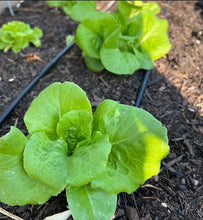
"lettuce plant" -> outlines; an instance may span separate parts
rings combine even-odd
[[[65,14],[70,15],[73,20],[77,21],[81,21],[86,15],[88,13],[91,11],[96,11],[96,1],[60,1],[56,1],[48,0],[47,2],[50,6],[61,7],[63,10]]]
[[[13,52],[17,53],[21,51],[21,49],[23,49],[29,46],[30,43],[37,47],[41,46],[41,42],[39,38],[41,38],[43,34],[42,35],[42,31],[38,28],[31,29],[29,25],[19,21],[11,21],[13,22],[8,22],[8,24],[4,24],[0,30],[0,49],[3,49],[5,53],[6,52],[10,49],[12,49]]]
[[[167,36],[168,25],[167,20],[158,18],[156,15],[161,11],[157,3],[144,3],[141,1],[134,1],[134,5],[129,1],[118,1],[117,6],[117,13],[110,13],[94,11],[88,13],[82,20],[77,29],[75,39],[71,35],[67,39],[68,44],[73,39],[83,51],[82,55],[88,68],[93,71],[102,71],[104,68],[113,73],[118,74],[132,74],[139,69],[144,69],[149,70],[154,68],[154,60],[159,59],[169,51],[171,46]]]
[[[90,103],[84,91],[75,84],[70,82],[61,83],[55,82],[44,90],[39,95],[31,104],[25,115],[24,120],[29,133],[27,137],[16,127],[11,127],[10,132],[0,138],[0,201],[10,205],[41,204],[47,201],[51,196],[55,196],[65,189],[69,207],[75,220],[81,220],[110,219],[115,212],[117,199],[116,194],[123,192],[132,193],[149,178],[159,172],[160,164],[161,160],[167,155],[169,151],[167,135],[167,131],[165,127],[149,113],[142,109],[118,103],[111,100],[105,100],[99,104],[94,114],[92,112]]]

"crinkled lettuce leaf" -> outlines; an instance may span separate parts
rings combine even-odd
[[[61,7],[62,7],[63,10],[65,14],[70,15],[73,20],[78,21],[82,21],[82,20],[88,13],[92,11],[96,11],[96,1],[52,1],[48,0],[47,2],[50,6]]]
[[[128,25],[135,19],[136,15],[141,12],[142,8],[142,7],[138,5],[138,6],[131,3],[132,2],[126,1],[118,1],[117,6],[118,13],[118,17],[122,25],[122,30],[123,34],[128,29]]]
[[[96,1],[83,1],[81,0],[76,2],[78,3],[74,5],[71,10],[70,15],[73,20],[78,21],[82,21],[87,15],[89,13],[93,11],[96,11]]]
[[[126,50],[122,51],[119,47],[119,36],[121,35],[120,28],[118,28],[110,35],[106,38],[103,44],[100,52],[101,58],[101,62],[105,67],[108,71],[118,74],[133,74],[135,70],[139,69],[140,65],[135,55]]]
[[[90,138],[92,130],[92,114],[84,110],[72,110],[72,111],[65,113],[57,125],[57,132],[58,136],[63,138],[66,142],[68,144],[69,152],[69,156],[75,148],[77,144],[78,143],[85,140]]]
[[[30,43],[37,47],[41,46],[41,42],[40,39],[42,36],[43,35],[42,31],[38,28],[31,29],[29,25],[19,21],[11,21],[13,22],[8,22],[8,24],[4,24],[1,29],[0,32],[0,49],[4,49],[4,52],[6,52],[10,49],[11,49],[16,53],[20,52],[21,50],[29,46]]]
[[[109,141],[108,135],[95,132],[92,137],[87,140],[82,142],[78,142],[77,148],[74,151],[72,155],[68,156],[68,145],[64,140],[60,138],[56,140],[52,140],[47,136],[45,132],[38,132],[33,134],[26,144],[24,152],[24,167],[29,176],[51,188],[60,192],[68,185],[75,186],[81,186],[90,182],[95,178],[99,176],[105,169],[109,154],[111,149],[111,145]]]
[[[141,1],[134,1],[134,4],[130,1],[118,1],[117,5],[118,9],[118,13],[110,13],[94,11],[87,14],[82,20],[77,29],[75,39],[76,42],[83,51],[82,55],[88,68],[93,71],[98,72],[105,68],[110,72],[121,75],[122,74],[132,74],[139,69],[144,69],[149,70],[154,68],[154,60],[159,59],[169,51],[171,47],[167,34],[168,28],[168,22],[164,19],[160,19],[156,16],[160,11],[159,4],[150,2],[144,3]]]
[[[24,167],[29,176],[36,180],[57,191],[60,192],[64,189],[66,185],[67,171],[67,157],[68,147],[66,142],[62,139],[50,140],[45,132],[35,132],[30,138],[27,143],[25,147],[24,154]]]
[[[141,1],[134,0],[133,2],[135,6],[141,6],[143,10],[144,9],[145,9],[147,8],[151,10],[155,15],[159,14],[161,10],[160,6],[155,2],[149,2],[143,3],[145,2]]]
[[[108,160],[106,170],[97,178],[92,181],[91,187],[100,188],[109,193],[115,193],[126,192],[130,194],[149,178],[154,175],[158,174],[161,160],[167,155],[169,151],[167,135],[167,131],[165,127],[162,127],[161,123],[157,120],[149,113],[141,109],[130,106],[119,104],[117,102],[110,100],[106,100],[100,103],[94,115],[93,122],[93,130],[98,131],[109,135],[109,138],[112,145],[112,149]]]
[[[33,101],[25,116],[25,122],[30,133],[26,138],[17,128],[12,127],[10,132],[6,135],[0,138],[0,200],[11,205],[40,204],[48,200],[51,196],[55,196],[66,188],[67,198],[72,214],[75,219],[110,219],[114,212],[116,207],[116,194],[122,192],[132,193],[134,191],[149,178],[159,172],[160,162],[169,152],[167,133],[166,128],[162,127],[161,123],[150,114],[143,110],[131,106],[119,104],[115,101],[107,100],[103,101],[98,107],[92,117],[91,106],[85,92],[75,84],[70,82],[63,83],[54,83],[41,92],[37,98]],[[111,42],[108,46],[111,48]]]
[[[91,114],[92,112],[90,103],[85,93],[80,87],[75,84],[70,82],[60,83],[57,82],[52,84],[39,94],[38,96],[31,104],[25,115],[24,120],[27,128],[30,134],[39,131],[44,131],[50,135],[57,136],[56,128],[58,123],[64,114],[73,110],[85,110]]]
[[[88,183],[94,179],[95,178],[102,174],[102,173],[105,169],[109,154],[111,150],[111,145],[109,141],[109,138],[107,134],[103,134],[99,132],[94,132],[96,133],[93,133],[92,137],[85,141],[78,143],[78,144],[72,156],[68,157],[67,164],[67,185],[76,186],[80,186]]]
[[[163,19],[160,19],[154,15],[154,13],[148,9],[144,9],[141,14],[142,32],[142,36],[139,37],[135,42],[135,48],[137,48],[141,46],[145,51],[149,53],[153,60],[159,59],[169,51],[171,47],[171,45],[169,41],[167,33],[168,29],[168,24],[167,20]],[[140,20],[137,20],[133,22],[133,27],[136,29],[137,26],[140,26]]]
[[[88,56],[92,58],[99,59],[100,59],[100,51],[103,43],[106,38],[116,29],[120,26],[120,25],[113,15],[103,12],[99,12],[95,11],[97,12],[92,12],[87,15],[82,21],[79,25],[77,29],[75,40],[76,42],[85,53]]]
[[[20,130],[12,126],[10,132],[4,136],[0,138],[0,197],[0,201],[6,203],[10,205],[14,205],[37,204],[41,204],[45,202],[52,196],[56,196],[59,192],[56,190],[47,186],[40,182],[39,182],[32,178],[25,172],[23,164],[23,154],[25,146],[28,140],[23,134]]]

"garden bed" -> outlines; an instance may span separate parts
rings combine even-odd
[[[140,107],[150,112],[167,127],[171,150],[169,156],[163,161],[160,174],[156,177],[152,178],[143,186],[130,196],[122,192],[118,197],[116,219],[136,219],[132,213],[136,212],[140,218],[149,219],[202,219],[202,175],[203,121],[203,89],[202,84],[203,76],[202,72],[203,68],[203,24],[202,13],[203,9],[201,3],[195,2],[174,2],[170,5],[167,17],[169,24],[169,36],[172,44],[172,48],[168,55],[156,62],[155,68],[151,72],[145,94]],[[68,17],[60,10],[49,7],[45,1],[26,1],[18,8],[14,8],[15,17],[10,16],[9,11],[5,10],[0,16],[0,25],[13,20],[20,20],[42,29],[44,34],[41,48],[29,47],[25,49],[20,53],[15,54],[11,51],[4,53],[0,50],[0,113],[1,115],[18,95],[65,46],[65,40],[66,36],[75,32],[77,24]],[[0,126],[0,137],[8,132],[11,125],[15,125],[26,134],[26,129],[23,123],[23,117],[32,100],[45,88],[53,82],[71,81],[77,84],[87,93],[94,110],[103,99],[111,99],[123,104],[134,105],[145,71],[137,71],[134,75],[118,76],[105,71],[94,73],[87,69],[81,56],[81,50],[75,44],[60,60],[37,84],[20,102]],[[55,213],[65,211],[67,204],[65,194],[63,193],[58,196],[52,198],[46,203],[42,205],[31,205],[10,207],[5,204],[0,203],[1,207],[24,219],[42,219]],[[43,61],[30,63],[25,60],[28,53],[36,53]],[[161,15],[162,17],[166,3],[158,2],[163,9]],[[1,214],[0,214],[0,219],[9,219]]]

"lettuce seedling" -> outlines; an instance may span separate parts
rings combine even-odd
[[[50,6],[61,7],[62,7],[63,10],[65,14],[70,15],[73,20],[78,21],[82,21],[82,20],[86,15],[87,14],[92,11],[96,11],[96,1],[56,1],[48,0],[47,2]]]
[[[43,34],[41,30],[38,28],[31,29],[29,25],[19,21],[11,21],[13,22],[8,22],[8,24],[4,24],[0,30],[0,49],[3,49],[5,53],[6,52],[10,49],[12,49],[13,52],[17,53],[21,51],[21,49],[23,49],[29,46],[30,42],[31,43],[36,47],[37,47],[41,46],[41,42],[39,38],[41,38]]]
[[[104,68],[113,73],[118,74],[132,74],[139,69],[144,69],[149,70],[154,68],[154,60],[159,59],[169,51],[171,47],[167,34],[168,26],[167,20],[158,18],[156,15],[160,12],[160,8],[157,3],[144,3],[141,1],[134,1],[134,5],[129,1],[118,1],[117,6],[118,8],[117,13],[110,13],[94,11],[87,14],[78,26],[75,38],[72,36],[68,36],[67,40],[67,44],[74,40],[83,51],[82,55],[88,68],[93,71],[102,71]]]
[[[93,115],[90,103],[84,91],[75,84],[70,82],[61,83],[55,82],[44,90],[39,95],[31,104],[25,115],[24,120],[29,133],[27,137],[16,127],[11,127],[10,132],[0,138],[0,201],[10,205],[41,204],[45,202],[52,196],[56,196],[65,189],[69,207],[75,220],[87,219],[92,220],[98,219],[109,220],[114,214],[116,207],[117,198],[116,194],[123,192],[132,193],[149,178],[159,172],[160,164],[161,160],[168,154],[169,150],[166,128],[149,113],[142,109],[126,105],[120,104],[111,100],[103,100],[99,105]]]

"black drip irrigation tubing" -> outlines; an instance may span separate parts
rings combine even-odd
[[[138,95],[136,100],[135,107],[139,107],[142,100],[143,95],[146,87],[147,86],[147,82],[151,71],[149,70],[147,71],[146,71],[141,87],[140,87]],[[165,19],[168,11],[168,8],[171,2],[172,1],[168,1],[168,4],[165,10],[164,15],[164,17]]]
[[[59,53],[57,55],[50,63],[48,63],[38,76],[35,77],[30,83],[23,91],[10,105],[6,110],[0,117],[0,126],[2,123],[8,115],[19,102],[29,91],[44,75],[48,73],[48,72],[61,57],[76,43],[74,42],[73,42],[67,46]],[[147,82],[150,74],[150,70],[148,70],[147,72],[146,70],[145,76],[143,80],[142,84],[139,90],[138,96],[136,102],[135,107],[139,107],[140,104],[146,87],[147,86]],[[164,14],[164,18],[166,18],[166,15],[168,11],[168,7],[170,3],[170,1],[168,1],[168,5],[166,9]]]
[[[149,70],[147,71],[146,71],[142,84],[139,90],[139,92],[136,100],[135,107],[139,107],[140,104],[144,93],[145,89],[146,88],[148,79],[150,74],[150,70]]]

